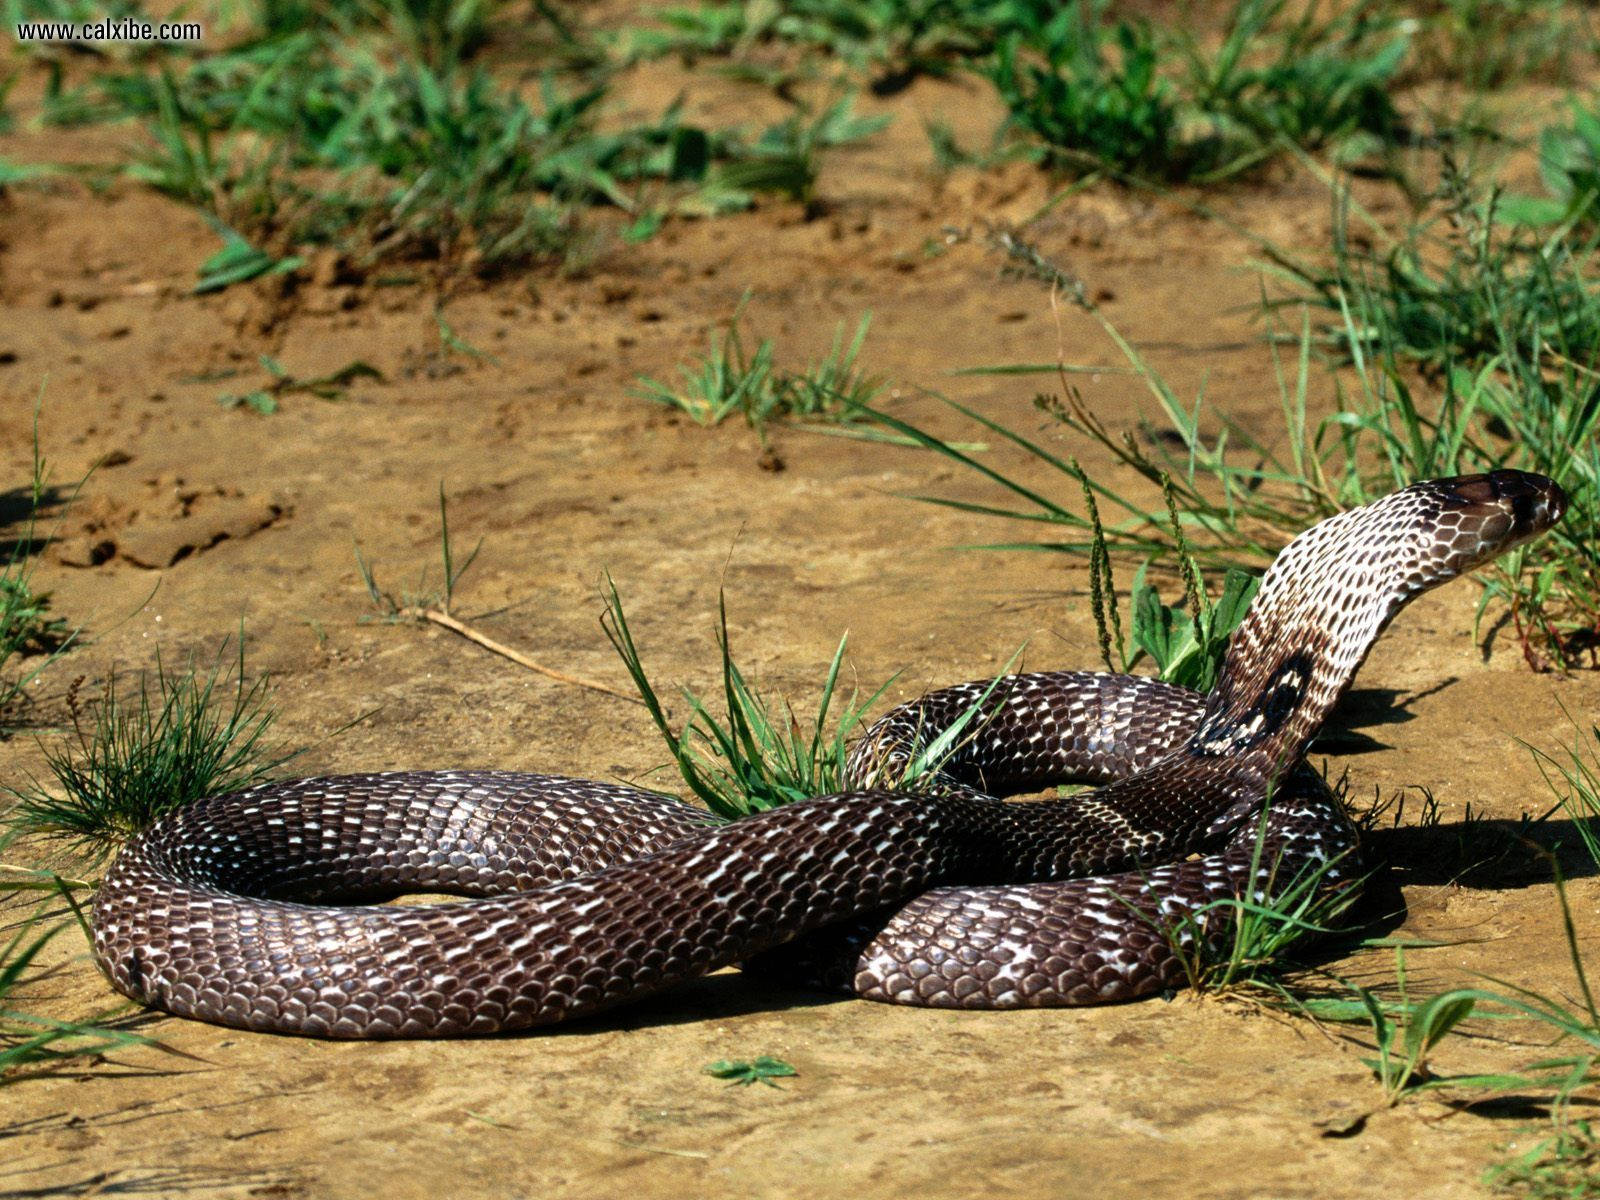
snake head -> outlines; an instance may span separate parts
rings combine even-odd
[[[1555,481],[1542,475],[1503,468],[1487,473],[1425,481],[1405,491],[1419,491],[1430,509],[1436,502],[1437,510],[1427,514],[1429,529],[1425,587],[1473,569],[1553,527],[1562,517],[1569,503],[1565,492]]]

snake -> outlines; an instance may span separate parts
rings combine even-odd
[[[618,783],[502,771],[401,771],[275,781],[181,805],[126,842],[96,892],[91,910],[94,958],[117,991],[157,1010],[241,1029],[344,1039],[454,1037],[547,1026],[620,1006],[730,965],[882,1002],[945,1008],[1008,1009],[1121,1002],[1184,986],[1197,948],[1226,934],[1241,904],[1264,903],[1292,888],[1359,889],[1362,877],[1358,831],[1304,753],[1382,630],[1408,601],[1552,527],[1567,506],[1561,487],[1543,476],[1506,469],[1416,483],[1315,523],[1279,551],[1225,650],[1217,683],[1207,696],[1143,675],[1074,671],[1020,673],[941,689],[887,712],[851,746],[841,791],[726,822],[680,799]],[[908,781],[908,766],[958,726],[933,770]],[[451,897],[413,906],[382,903],[410,892]]]

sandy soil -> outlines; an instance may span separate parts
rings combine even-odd
[[[1081,313],[1053,317],[1045,290],[944,230],[1026,217],[1051,195],[1046,180],[1023,166],[935,176],[920,121],[942,113],[975,142],[999,115],[979,83],[927,81],[862,109],[894,113],[886,133],[830,158],[815,219],[780,203],[725,220],[677,223],[643,247],[610,249],[579,277],[534,276],[463,288],[447,300],[450,324],[494,361],[440,357],[430,289],[347,284],[325,270],[292,291],[268,282],[197,299],[187,292],[215,240],[192,212],[130,186],[98,198],[71,186],[15,191],[0,207],[0,448],[8,488],[26,479],[31,406],[43,388],[41,438],[59,481],[97,464],[37,576],[88,640],[34,688],[37,721],[60,720],[69,680],[211,654],[244,623],[252,671],[272,671],[285,742],[311,745],[304,772],[469,765],[636,779],[664,757],[641,709],[526,672],[437,629],[375,623],[351,553],[354,538],[397,589],[435,561],[437,487],[443,481],[460,545],[485,538],[456,606],[486,632],[554,667],[626,686],[596,623],[600,573],[616,577],[649,665],[662,681],[711,684],[716,593],[726,589],[736,652],[771,687],[806,700],[843,630],[863,685],[903,671],[893,697],[992,672],[1026,641],[1029,668],[1092,666],[1097,659],[1081,561],[952,550],[1014,531],[899,494],[990,495],[939,459],[912,451],[779,429],[774,465],[742,426],[701,429],[628,394],[638,374],[669,375],[750,289],[749,317],[791,362],[824,351],[836,323],[874,314],[864,362],[895,383],[894,409],[956,437],[973,434],[917,389],[937,388],[1023,429],[1038,428],[1031,380],[950,376],[960,366],[1053,359],[1116,364],[1115,349]],[[321,1044],[153,1018],[144,1029],[193,1059],[133,1051],[88,1071],[8,1088],[0,1115],[0,1196],[117,1193],[222,1196],[940,1196],[1449,1197],[1481,1195],[1480,1171],[1528,1126],[1526,1113],[1458,1114],[1427,1102],[1374,1112],[1354,1136],[1329,1136],[1381,1101],[1356,1049],[1306,1023],[1188,997],[1096,1010],[957,1015],[769,991],[728,972],[626,1012],[551,1033],[446,1044]],[[1484,662],[1470,635],[1474,589],[1459,583],[1406,611],[1368,662],[1339,720],[1371,740],[1330,758],[1361,793],[1428,786],[1450,823],[1472,810],[1508,821],[1551,802],[1518,736],[1550,744],[1600,699],[1600,679],[1533,676],[1508,644]],[[1248,240],[1175,204],[1101,187],[1065,200],[1036,231],[1041,248],[1084,278],[1114,320],[1178,386],[1271,430],[1277,392],[1251,309],[1259,288]],[[1451,944],[1411,956],[1420,989],[1489,973],[1549,989],[1571,985],[1552,887],[1535,869],[1452,883],[1444,839],[1389,837],[1404,867],[1387,929]],[[1246,230],[1314,247],[1327,230],[1328,194],[1313,178],[1277,173],[1207,199]],[[292,394],[271,417],[218,406],[219,393],[253,385],[261,352],[308,377],[362,358],[384,373],[335,403]],[[690,116],[753,119],[763,96],[656,65],[625,82],[626,101],[652,112],[687,85]],[[29,133],[0,138],[9,159],[106,157],[128,132]],[[1137,381],[1112,373],[1079,377],[1085,398],[1113,427],[1131,427],[1152,405]],[[800,1071],[779,1090],[730,1088],[700,1072],[711,1059],[779,1054]],[[81,1017],[113,999],[91,964],[78,960],[38,1007]],[[1526,1061],[1534,1048],[1459,1040],[1440,1059],[1449,1070]],[[1600,888],[1583,878],[1572,885],[1581,936],[1592,945]],[[0,744],[6,778],[40,766],[27,737]],[[1374,953],[1330,962],[1329,970],[1381,981],[1389,960]],[[1061,489],[1017,456],[995,447],[985,460]],[[1093,467],[1133,487],[1088,446],[1069,446]]]

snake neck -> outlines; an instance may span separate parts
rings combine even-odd
[[[1354,677],[1379,634],[1412,598],[1457,572],[1440,569],[1430,558],[1426,508],[1407,491],[1323,521],[1290,543],[1272,564],[1244,621],[1231,637],[1218,683],[1209,696],[1205,713],[1185,748],[1187,757],[1226,760],[1227,772],[1259,780],[1275,780],[1298,761]]]

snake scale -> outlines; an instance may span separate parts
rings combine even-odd
[[[892,711],[870,728],[849,756],[849,792],[793,804],[726,825],[674,799],[618,785],[540,775],[459,771],[370,774],[271,783],[179,808],[125,845],[94,899],[96,958],[119,992],[172,1013],[236,1027],[337,1038],[439,1037],[529,1028],[594,1013],[734,963],[895,1003],[980,1008],[1089,1004],[1130,999],[1183,983],[1183,942],[1217,935],[1221,900],[1270,894],[1315,868],[1322,887],[1354,886],[1358,877],[1356,832],[1302,754],[1384,626],[1408,600],[1552,526],[1567,503],[1558,485],[1539,475],[1501,471],[1416,484],[1318,523],[1281,551],[1227,650],[1219,685],[1206,697],[1143,677],[1071,672],[1021,674],[942,690]],[[889,788],[908,758],[978,699],[985,717],[924,791]],[[1093,790],[1020,804],[1001,798],[1071,780],[1099,783]],[[416,890],[472,898],[409,908],[374,902]]]

